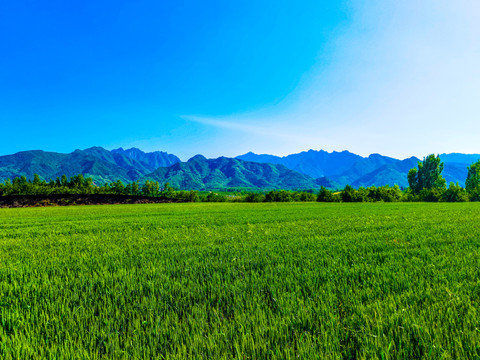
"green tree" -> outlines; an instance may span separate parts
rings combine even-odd
[[[444,191],[442,196],[444,201],[449,202],[463,202],[468,200],[468,198],[464,188],[462,188],[457,182],[456,184],[452,182],[450,182],[448,190]]]
[[[355,190],[352,186],[348,185],[347,184],[340,194],[340,196],[343,202],[362,202],[364,199],[363,194],[364,196],[363,191],[359,191]]]
[[[120,180],[118,180],[110,184],[111,189],[115,195],[123,195],[124,193],[125,187],[122,181]]]
[[[409,171],[408,178],[409,185],[414,194],[420,194],[424,189],[429,190],[442,190],[446,189],[446,180],[441,176],[444,166],[439,157],[432,154],[423,159],[423,161],[418,163],[418,169],[414,168]]]
[[[41,180],[39,175],[38,174],[34,174],[33,180],[33,184],[36,185],[40,185],[42,182],[42,180]]]
[[[478,161],[472,164],[468,167],[468,171],[466,180],[465,185],[466,190],[472,201],[480,201],[480,159]]]
[[[293,201],[292,193],[288,191],[282,190],[273,190],[269,192],[266,195],[265,201],[270,202],[288,202]]]
[[[66,175],[64,173],[61,178],[61,185],[65,187],[69,186],[68,185],[68,180]]]
[[[321,186],[317,199],[318,202],[334,202],[335,200],[333,193],[330,190],[323,186]]]
[[[140,190],[139,189],[139,185],[138,181],[134,181],[131,185],[131,189],[132,195],[138,195]]]
[[[166,198],[174,198],[175,192],[174,188],[170,186],[170,183],[168,182],[166,182],[163,187],[162,196]]]
[[[264,195],[260,193],[250,192],[252,193],[248,193],[245,197],[245,201],[248,202],[264,202],[265,200],[265,195]]]

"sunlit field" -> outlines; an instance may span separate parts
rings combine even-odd
[[[360,204],[282,203],[247,204],[231,203],[213,204],[176,204],[57,207],[20,209],[0,209],[0,359],[58,358],[78,359],[154,358],[237,359],[400,358],[480,358],[480,203],[451,204],[397,203]]]

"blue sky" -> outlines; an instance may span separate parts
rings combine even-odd
[[[97,145],[108,148],[137,146],[147,151],[161,150],[176,154],[185,160],[199,152],[209,157],[238,155],[250,151],[283,155],[309,149],[348,150],[364,155],[376,152],[400,158],[447,152],[480,153],[478,138],[480,131],[480,25],[478,21],[480,3],[469,1],[426,0],[421,2],[411,0],[335,1],[135,1],[35,1],[17,0],[0,2],[0,121],[1,129],[0,154],[35,149],[65,152]]]

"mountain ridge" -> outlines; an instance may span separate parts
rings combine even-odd
[[[281,157],[267,154],[257,154],[250,152],[233,158],[223,157],[208,159],[199,154],[182,163],[177,156],[160,151],[148,153],[136,148],[107,150],[97,146],[82,150],[78,149],[70,153],[60,153],[37,150],[24,151],[9,155],[0,156],[0,181],[10,178],[25,176],[31,179],[36,172],[44,180],[54,179],[63,175],[72,176],[81,173],[85,176],[92,177],[97,184],[119,180],[126,182],[152,180],[163,182],[169,181],[176,187],[186,189],[190,187],[197,189],[222,188],[228,187],[266,189],[312,189],[324,186],[334,189],[341,189],[347,184],[357,187],[364,186],[398,185],[404,188],[408,186],[407,175],[410,169],[417,166],[420,159],[413,157],[401,160],[375,153],[365,157],[347,151],[329,152],[322,150],[310,150]],[[480,158],[479,154],[452,153],[439,155],[445,165],[443,174],[447,182],[457,182],[463,186],[467,175],[467,167]]]

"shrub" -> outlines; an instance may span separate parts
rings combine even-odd
[[[270,202],[289,202],[294,200],[292,196],[292,193],[285,190],[272,190],[266,194],[266,198],[265,201]]]
[[[348,185],[346,185],[344,189],[340,194],[340,196],[343,202],[362,202],[364,198],[363,199],[363,194],[359,194],[352,186]]]
[[[218,194],[218,193],[211,192],[202,200],[205,202],[225,202],[227,199],[225,195]]]
[[[454,184],[455,183],[451,182],[448,189],[443,192],[442,196],[444,201],[449,202],[464,202],[468,200],[468,197],[466,192],[465,189],[458,185],[458,183]]]
[[[323,186],[322,186],[317,197],[317,201],[320,202],[333,202],[335,201],[334,194],[329,190]]]
[[[316,197],[314,194],[307,192],[295,192],[293,193],[294,201],[307,202],[316,201]]]
[[[425,188],[420,191],[420,198],[422,201],[431,202],[438,202],[442,200],[443,200],[443,194],[445,190],[438,188],[433,188],[429,189]]]
[[[265,200],[265,195],[264,195],[260,193],[250,193],[246,195],[245,200],[246,202],[255,203],[264,202]]]

